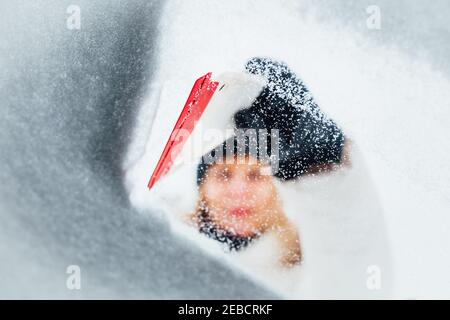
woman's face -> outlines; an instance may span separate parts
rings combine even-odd
[[[279,217],[279,210],[277,194],[271,175],[265,175],[262,173],[269,168],[260,164],[216,164],[210,168],[207,173],[204,181],[200,188],[200,193],[209,210],[209,216],[215,225],[236,235],[243,236],[250,236],[258,232],[263,232],[274,225],[277,221]]]

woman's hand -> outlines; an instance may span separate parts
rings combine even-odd
[[[285,267],[293,267],[300,264],[302,257],[299,236],[295,226],[290,223],[285,217],[277,228],[277,237],[280,242],[281,248],[280,263]]]
[[[279,136],[279,151],[275,155],[275,161],[278,161],[278,171],[273,175],[282,180],[291,180],[305,174],[311,173],[316,169],[328,170],[335,165],[341,164],[345,137],[342,131],[319,107],[301,79],[284,63],[267,58],[251,58],[246,65],[246,71],[251,74],[262,76],[267,83],[264,89],[250,107],[243,109],[236,113],[234,117],[236,128],[241,129],[257,129],[278,130]]]

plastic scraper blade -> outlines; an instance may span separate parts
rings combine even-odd
[[[199,120],[206,108],[220,82],[211,81],[211,72],[210,72],[196,80],[187,100],[177,121],[168,140],[150,179],[148,184],[148,188],[151,189],[160,178],[168,173],[175,159],[180,152],[187,139],[186,133],[190,134]]]

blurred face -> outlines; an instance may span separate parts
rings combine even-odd
[[[259,164],[236,164],[216,164],[210,168],[206,174],[206,178],[200,188],[200,194],[202,198],[209,210],[209,216],[213,223],[218,227],[239,236],[251,236],[258,232],[263,232],[274,225],[279,217],[279,210],[277,194],[271,175],[267,175],[261,174],[269,168]]]

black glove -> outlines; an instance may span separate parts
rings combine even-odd
[[[293,179],[307,172],[312,168],[319,165],[334,163],[340,163],[344,141],[344,135],[337,125],[322,112],[303,83],[285,64],[266,58],[252,58],[245,66],[247,72],[264,77],[267,81],[267,85],[249,108],[237,112],[234,117],[235,124],[237,129],[279,129],[279,169],[275,176],[283,180]]]

